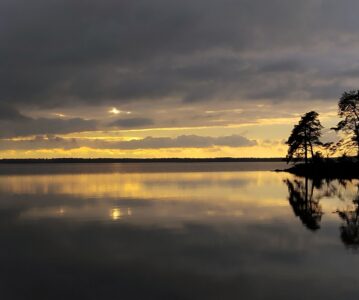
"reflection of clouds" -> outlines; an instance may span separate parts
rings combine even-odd
[[[1,177],[0,184],[0,191],[13,194],[58,194],[75,195],[81,198],[102,198],[106,197],[115,198],[121,197],[144,198],[172,198],[180,196],[183,198],[191,198],[195,197],[206,198],[231,198],[238,199],[238,195],[245,193],[249,196],[255,192],[252,189],[263,184],[267,185],[266,195],[270,197],[277,187],[277,177],[268,172],[212,172],[202,173],[198,172],[190,173],[146,173],[140,174],[136,173],[92,174],[60,175],[15,176]]]
[[[184,173],[223,172],[256,171],[267,171],[284,168],[287,164],[284,162],[242,162],[220,163],[203,162],[203,163],[164,163],[121,163],[71,164],[37,164],[35,169],[32,164],[27,164],[17,165],[19,164],[0,165],[0,174],[7,177],[13,175],[17,176],[24,175],[38,176],[39,175],[63,175],[86,174],[109,174],[120,173],[133,174],[162,173]]]
[[[215,172],[173,173],[120,173],[94,174],[17,176],[1,177],[0,184],[1,193],[8,199],[13,198],[11,205],[19,204],[22,218],[51,218],[60,216],[77,220],[95,219],[102,220],[111,219],[116,220],[120,219],[138,224],[161,224],[167,226],[182,226],[183,222],[188,221],[204,222],[209,215],[213,216],[212,221],[216,221],[228,219],[246,220],[259,218],[263,219],[270,219],[275,215],[286,215],[286,209],[281,190],[280,179],[282,175],[269,172]],[[131,220],[123,217],[132,215]],[[260,188],[262,184],[266,186],[265,190]],[[136,215],[132,216],[135,208]]]
[[[282,183],[282,178],[287,178],[288,174],[267,172],[213,172],[173,173],[120,173],[57,175],[42,175],[32,176],[24,175],[4,177],[0,177],[0,189],[2,196],[1,205],[3,209],[8,206],[19,210],[19,215],[24,219],[55,218],[64,218],[78,220],[99,220],[114,219],[135,224],[154,224],[166,226],[182,226],[184,222],[192,221],[199,222],[207,222],[210,216],[210,222],[230,221],[235,222],[245,222],[252,220],[263,222],[277,218],[285,218],[291,214],[286,201],[287,189]],[[314,191],[314,196],[324,197],[321,203],[325,220],[337,222],[337,216],[331,213],[346,205],[342,200],[353,195],[357,181],[353,181],[344,188],[335,182],[330,185],[323,185],[321,189]],[[333,193],[333,189],[339,191],[340,197]],[[136,214],[132,215],[135,208]]]
[[[121,207],[111,207],[111,202],[109,203],[94,203],[90,205],[83,203],[83,205],[76,205],[72,206],[70,205],[64,206],[61,204],[55,206],[43,207],[36,207],[36,203],[34,203],[29,207],[24,207],[18,206],[18,212],[17,217],[21,220],[55,219],[59,218],[64,219],[68,219],[74,221],[80,221],[82,222],[92,220],[98,220],[105,221],[109,219],[115,221],[124,219],[132,216],[133,212],[133,208]]]
[[[12,294],[7,299],[25,299],[24,293],[41,297],[45,287],[53,286],[57,294],[52,299],[72,299],[74,285],[81,298],[91,299],[92,295],[118,295],[119,289],[123,298],[132,299],[162,299],[174,294],[182,299],[235,299],[240,295],[247,299],[301,299],[305,298],[354,299],[357,295],[354,283],[357,275],[347,271],[356,267],[357,261],[351,256],[343,256],[343,250],[338,237],[338,220],[330,219],[317,235],[309,235],[294,218],[286,200],[288,191],[282,180],[291,175],[268,172],[232,173],[164,174],[88,174],[45,176],[17,176],[0,178],[0,227],[2,246],[0,252],[0,280],[6,288],[1,290],[3,295]],[[318,193],[324,193],[327,200],[340,205],[341,200],[330,196],[324,186]],[[298,295],[298,283],[306,288]],[[22,265],[21,272],[13,266]]]
[[[152,299],[162,299],[163,291],[168,295],[181,295],[183,299],[192,299],[193,295],[198,295],[197,299],[224,299],[235,299],[239,294],[248,299],[302,299],[314,296],[328,298],[356,294],[353,284],[356,274],[348,272],[348,268],[353,268],[356,263],[350,256],[342,256],[342,248],[333,246],[329,238],[336,233],[336,228],[315,239],[308,239],[307,234],[292,222],[273,222],[261,224],[252,221],[243,226],[235,224],[185,224],[180,230],[155,226],[144,227],[118,222],[93,222],[79,223],[68,220],[42,220],[23,226],[20,222],[0,227],[2,231],[2,245],[8,252],[0,252],[0,262],[2,266],[0,277],[4,285],[3,294],[12,293],[7,299],[24,299],[23,294],[31,290],[32,295],[41,295],[43,289],[55,283],[61,286],[61,298],[56,294],[53,299],[72,299],[74,284],[76,288],[76,294],[91,299],[89,293],[100,295],[118,295],[119,289],[124,299],[146,299],[150,294]],[[297,289],[299,281],[306,286],[297,298],[290,297]],[[22,265],[21,272],[13,266]],[[19,283],[22,289],[16,288]]]
[[[239,210],[228,211],[222,212],[218,210],[207,210],[206,213],[209,216],[221,216],[236,217],[240,217],[244,215],[243,211]]]
[[[23,220],[55,219],[59,218],[82,222],[93,220],[99,221],[114,220],[120,220],[124,222],[139,225],[153,225],[167,227],[181,227],[187,222],[205,223],[210,222],[231,222],[242,223],[251,220],[270,220],[276,217],[282,217],[287,214],[286,207],[281,206],[275,207],[262,207],[254,204],[229,202],[222,199],[207,202],[203,201],[183,201],[179,198],[162,200],[154,199],[148,199],[144,201],[140,199],[103,199],[103,201],[96,199],[81,199],[70,197],[62,197],[57,201],[53,203],[48,203],[50,198],[47,196],[44,198],[28,198],[27,201],[17,201],[15,196],[10,206],[1,208],[5,211],[13,208],[17,211],[16,218]]]

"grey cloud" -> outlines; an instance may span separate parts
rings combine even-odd
[[[29,120],[29,118],[23,115],[18,111],[14,108],[10,106],[6,105],[0,105],[0,122],[6,120],[14,121],[18,121]]]
[[[60,137],[49,135],[44,136],[36,136],[35,138],[27,140],[2,140],[0,143],[0,150],[28,150],[51,149],[57,149],[55,148],[64,149],[69,149],[78,148],[79,146],[76,139],[69,139],[65,140]]]
[[[153,120],[152,120],[148,118],[127,118],[125,119],[119,119],[111,123],[110,126],[112,126],[122,128],[134,128],[139,127],[152,125],[154,124]]]
[[[276,73],[289,72],[296,72],[305,70],[305,68],[303,64],[298,60],[294,59],[288,60],[279,60],[271,62],[269,62],[263,66],[260,70],[262,72]]]
[[[3,106],[3,109],[0,114],[0,137],[7,138],[21,136],[51,134],[63,134],[67,133],[94,130],[97,128],[97,120],[86,120],[79,118],[61,119],[57,118],[32,118],[24,115],[9,106]]]
[[[235,135],[219,137],[213,137],[193,135],[183,135],[175,138],[165,137],[147,137],[143,139],[117,142],[113,142],[96,140],[66,139],[50,135],[45,136],[38,136],[29,140],[19,140],[15,141],[11,140],[2,140],[0,144],[0,149],[5,150],[20,149],[24,150],[37,149],[52,149],[57,148],[72,149],[82,147],[87,147],[99,149],[121,149],[125,150],[144,149],[175,148],[202,148],[218,146],[237,147],[255,146],[257,142],[239,135]]]
[[[42,108],[51,107],[72,106],[78,104],[137,103],[141,100],[161,101],[173,97],[186,101],[211,100],[266,99],[272,101],[298,100],[298,95],[304,95],[303,99],[323,98],[335,99],[343,89],[348,88],[347,82],[339,77],[323,86],[319,85],[308,88],[310,82],[333,75],[340,65],[343,69],[350,67],[356,55],[359,42],[357,36],[359,2],[352,0],[337,1],[331,0],[275,1],[257,0],[154,0],[122,1],[108,0],[101,1],[57,0],[52,1],[38,0],[28,2],[21,0],[5,0],[0,2],[0,37],[2,41],[0,52],[1,71],[0,103],[11,103]],[[323,95],[314,91],[320,88],[331,92]],[[269,77],[264,71],[271,72]]]
[[[222,137],[211,137],[192,135],[182,135],[175,138],[163,137],[147,137],[141,140],[134,140],[123,142],[117,143],[116,148],[125,149],[136,149],[177,148],[202,148],[216,146],[243,147],[246,146],[253,146],[257,143],[244,137],[237,135],[228,136]]]

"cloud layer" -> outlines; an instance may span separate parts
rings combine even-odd
[[[359,2],[354,0],[290,0],[286,1],[248,0],[102,0],[50,0],[2,0],[0,4],[0,38],[2,42],[0,49],[0,138],[27,137],[97,131],[115,130],[119,132],[130,129],[204,127],[223,126],[222,133],[188,131],[171,135],[131,136],[138,139],[117,146],[134,149],[138,147],[175,147],[187,144],[191,147],[209,147],[213,145],[241,145],[244,141],[227,133],[225,128],[234,124],[261,123],[262,119],[297,118],[299,114],[314,109],[326,113],[335,111],[336,101],[343,91],[357,87],[359,80],[359,64],[356,57],[359,50],[358,19]],[[284,139],[285,135],[268,130],[268,139]],[[233,134],[255,140],[254,136],[238,131]],[[70,147],[65,140],[63,148]],[[222,140],[212,137],[222,135]],[[93,146],[102,147],[100,142]],[[116,108],[112,114],[110,108]]]
[[[161,100],[172,98],[182,101],[266,99],[272,101],[283,101],[287,99],[334,99],[359,76],[359,65],[354,62],[359,47],[357,30],[359,23],[356,12],[359,8],[359,2],[352,0],[337,1],[331,0],[276,1],[254,0],[191,0],[177,1],[173,0],[101,1],[56,0],[52,1],[38,0],[28,2],[21,0],[5,0],[0,3],[1,18],[0,37],[3,42],[0,52],[1,69],[0,74],[1,85],[0,102],[40,107],[59,107],[82,103],[96,105],[103,103],[124,103],[143,100]]]
[[[244,147],[255,146],[257,142],[238,135],[218,137],[211,137],[192,135],[183,135],[175,138],[165,137],[147,137],[143,139],[117,142],[113,142],[97,140],[66,139],[56,136],[48,135],[46,136],[36,136],[35,138],[23,140],[11,140],[3,141],[0,145],[0,150],[26,150],[49,149],[56,149],[60,148],[65,149],[73,149],[81,147],[88,147],[98,149],[117,149],[124,150],[147,149],[172,148],[207,148],[216,146],[237,147]]]
[[[9,138],[13,137],[46,134],[63,134],[75,132],[95,130],[97,126],[97,122],[94,120],[86,120],[79,118],[62,119],[58,118],[32,118],[24,115],[11,107],[3,105],[4,106],[0,106],[0,138]]]

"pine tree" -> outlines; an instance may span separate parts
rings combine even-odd
[[[320,122],[318,118],[318,113],[314,111],[310,111],[301,117],[301,119],[298,124],[294,126],[291,134],[286,143],[289,145],[287,157],[287,162],[289,162],[295,158],[304,158],[306,165],[308,162],[309,153],[312,158],[314,157],[314,146],[320,145],[322,144],[319,139],[321,135],[321,131],[323,127]]]
[[[345,133],[346,137],[338,143],[339,147],[337,148],[344,148],[345,152],[355,150],[358,157],[359,157],[359,90],[354,91],[344,92],[341,97],[338,104],[338,113],[339,117],[343,119],[338,123],[337,127],[332,128],[337,131],[341,131]]]

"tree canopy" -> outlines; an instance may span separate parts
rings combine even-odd
[[[348,92],[344,92],[341,97],[338,104],[338,116],[343,119],[333,129],[337,131],[343,131],[347,137],[341,140],[338,146],[342,148],[344,147],[346,151],[356,150],[357,157],[359,154],[359,90],[353,90]]]
[[[298,124],[294,126],[291,134],[286,143],[289,145],[287,157],[287,163],[295,158],[304,158],[306,163],[308,162],[309,152],[312,158],[314,157],[314,146],[323,144],[320,141],[321,131],[323,127],[320,122],[318,118],[319,114],[315,111],[311,111],[302,116]]]

